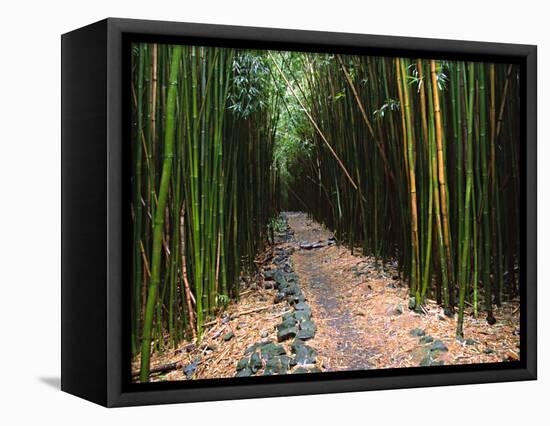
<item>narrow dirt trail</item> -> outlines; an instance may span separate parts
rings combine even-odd
[[[374,354],[373,348],[366,348],[362,346],[362,339],[353,314],[341,298],[341,272],[332,267],[332,256],[326,252],[334,252],[337,246],[327,244],[332,234],[318,224],[310,221],[303,213],[288,213],[287,217],[298,247],[318,243],[323,244],[323,247],[298,250],[292,257],[294,265],[302,280],[303,291],[307,296],[319,326],[319,331],[315,343],[325,343],[319,347],[320,356],[324,358],[324,367],[326,371],[349,370],[359,370],[373,368],[369,360]]]
[[[324,371],[411,367],[425,365],[455,364],[499,361],[506,357],[507,348],[516,346],[514,333],[515,321],[506,311],[499,312],[502,321],[497,328],[487,326],[486,322],[469,317],[465,319],[465,335],[474,339],[459,343],[455,338],[456,321],[444,316],[441,308],[433,301],[427,303],[425,315],[407,310],[408,288],[399,279],[396,265],[382,265],[372,257],[352,254],[350,249],[332,242],[332,233],[321,225],[311,220],[303,213],[287,212],[286,216],[294,235],[292,243],[296,250],[292,256],[292,262],[302,284],[302,289],[312,309],[318,328],[317,336],[309,343],[318,351]],[[502,334],[512,336],[512,341],[496,343],[493,339]],[[444,349],[436,350],[439,345]]]
[[[307,304],[311,310],[311,319],[317,328],[314,336],[305,343],[317,353],[314,364],[307,367],[324,371],[336,371],[412,367],[438,365],[499,362],[519,359],[519,304],[510,302],[494,310],[497,323],[490,327],[483,317],[476,319],[467,314],[464,325],[465,341],[455,339],[456,319],[445,317],[441,307],[429,299],[422,314],[407,310],[408,288],[400,279],[395,264],[381,265],[375,258],[352,253],[348,247],[336,243],[331,232],[319,224],[309,219],[305,213],[287,212],[281,214],[286,218],[289,227],[258,258],[261,272],[244,280],[239,301],[232,303],[214,319],[208,322],[201,342],[182,342],[179,346],[152,357],[152,367],[170,364],[177,365],[176,369],[154,377],[152,381],[203,379],[234,377],[239,365],[248,348],[254,345],[272,343],[281,344],[288,359],[296,359],[291,347],[293,339],[278,341],[279,324],[294,310],[287,302],[276,301],[279,290],[273,287],[274,282],[266,279],[267,271],[279,269],[288,261]],[[281,257],[280,253],[287,253],[284,263],[276,264],[275,259]],[[295,368],[279,372],[274,374],[294,374]],[[137,360],[132,367],[135,372],[140,371]],[[263,374],[265,364],[257,374]]]

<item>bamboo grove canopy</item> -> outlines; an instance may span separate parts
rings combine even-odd
[[[132,194],[131,213],[133,241],[131,320],[132,354],[141,356],[141,382],[149,381],[150,354],[191,338],[200,338],[206,322],[231,300],[238,299],[241,281],[256,274],[255,258],[272,239],[280,210],[302,210],[334,231],[339,241],[362,253],[397,264],[410,289],[409,309],[420,310],[427,298],[436,299],[450,316],[458,312],[457,335],[461,336],[465,304],[472,307],[473,316],[484,310],[488,323],[494,323],[492,306],[519,295],[519,68],[513,65],[398,58],[241,50],[155,44],[132,45]]]

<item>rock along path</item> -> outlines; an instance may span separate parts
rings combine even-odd
[[[317,328],[312,317],[312,312],[301,289],[298,275],[294,271],[291,256],[294,251],[293,247],[284,248],[279,246],[274,248],[272,255],[267,258],[262,271],[265,289],[274,290],[275,294],[273,304],[286,304],[290,308],[282,315],[281,322],[276,325],[276,343],[270,339],[268,333],[259,341],[246,348],[244,355],[238,362],[236,366],[236,377],[246,377],[257,375],[302,374],[322,372],[317,366],[317,352],[307,344],[307,340],[314,339]],[[282,234],[282,244],[287,243],[292,237],[287,218],[283,216],[286,228]]]
[[[488,363],[517,360],[519,356],[519,305],[511,303],[495,310],[496,326],[489,326],[483,318],[476,319],[469,315],[463,319],[466,338],[461,342],[455,338],[456,320],[445,316],[435,301],[427,300],[424,315],[407,309],[408,291],[406,284],[400,281],[395,263],[382,264],[372,257],[353,254],[348,247],[337,243],[330,232],[303,213],[286,212],[281,215],[286,225],[284,230],[276,235],[275,243],[261,257],[261,273],[250,281],[240,300],[232,304],[206,329],[202,343],[184,342],[173,351],[153,355],[153,366],[176,364],[181,366],[153,381],[257,376],[261,375],[317,373],[321,371],[336,371],[431,366],[446,364]],[[139,372],[139,364],[135,363],[132,368]]]

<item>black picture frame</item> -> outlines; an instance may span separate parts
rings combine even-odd
[[[110,18],[62,35],[62,46],[62,390],[108,407],[372,390],[527,380],[537,378],[537,295],[537,181],[537,46],[524,45],[260,28]],[[147,41],[270,49],[333,52],[429,58],[465,59],[519,64],[521,76],[521,174],[521,335],[520,340],[521,360],[509,363],[447,366],[233,379],[224,379],[131,385],[129,378],[128,315],[125,303],[128,259],[126,245],[128,240],[127,189],[128,159],[126,141],[129,119],[129,44],[133,41]]]

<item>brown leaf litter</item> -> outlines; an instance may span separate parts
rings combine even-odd
[[[321,225],[308,219],[304,213],[288,213],[287,217],[295,236],[290,243],[279,243],[278,247],[295,247],[295,252],[291,257],[295,270],[299,276],[299,284],[312,310],[318,333],[307,343],[318,352],[318,366],[324,371],[333,371],[409,367],[419,366],[429,351],[431,343],[421,344],[419,336],[411,336],[411,330],[418,328],[436,340],[440,340],[448,348],[448,352],[437,352],[437,360],[447,364],[467,364],[490,363],[519,359],[519,302],[511,302],[494,309],[495,325],[488,325],[481,312],[477,320],[467,308],[464,320],[464,337],[472,340],[460,342],[455,338],[456,320],[445,316],[442,309],[433,301],[428,301],[423,314],[408,310],[408,288],[397,277],[398,273],[395,265],[382,265],[372,257],[353,254],[347,247],[327,243],[333,235]],[[152,375],[151,381],[186,380],[185,367],[197,360],[197,367],[191,379],[206,379],[234,377],[237,362],[242,358],[246,348],[259,341],[276,341],[276,326],[285,312],[292,311],[287,303],[273,304],[274,290],[264,290],[261,276],[257,276],[255,283],[241,293],[240,301],[229,304],[223,315],[210,322],[199,345],[185,341],[176,348],[152,355],[151,368],[176,361],[179,367],[171,372]],[[319,244],[314,248],[300,249],[300,244]],[[139,371],[139,359],[132,363],[133,372]],[[223,336],[232,331],[235,336],[226,342]],[[289,354],[290,342],[283,343]]]

